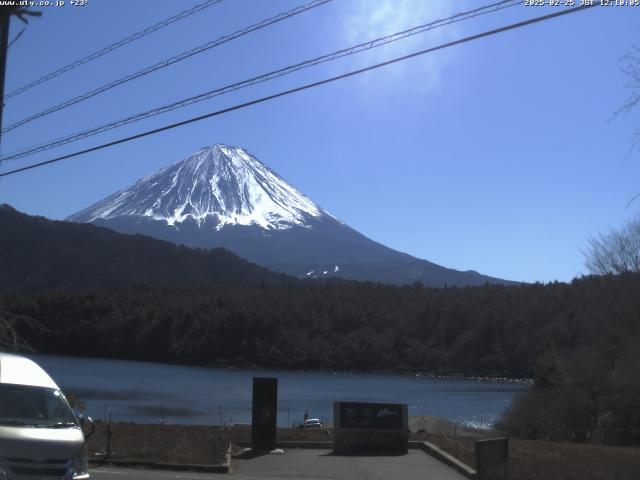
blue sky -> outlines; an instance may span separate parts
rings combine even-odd
[[[521,281],[566,281],[584,272],[582,253],[589,236],[617,225],[640,210],[638,201],[627,209],[627,202],[640,191],[640,154],[628,155],[633,129],[640,124],[640,112],[612,118],[629,93],[619,60],[640,42],[640,7],[600,7],[452,48],[158,135],[0,180],[0,200],[28,213],[60,219],[205,146],[221,142],[246,148],[321,206],[369,237],[391,247],[449,267]],[[200,55],[3,135],[2,154],[72,133],[239,80],[490,2],[405,0],[337,0]],[[166,58],[305,2],[286,0],[227,0],[5,102],[4,125]],[[194,1],[90,0],[86,7],[43,8],[43,17],[31,20],[24,34],[12,45],[8,56],[7,92],[101,47],[198,3]],[[376,50],[320,66],[22,160],[6,162],[0,170],[6,170],[220,108],[504,24],[549,12],[549,8],[516,6],[499,13],[445,27]],[[14,20],[11,37],[23,26]]]

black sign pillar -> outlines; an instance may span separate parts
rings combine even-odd
[[[274,449],[276,444],[277,397],[277,378],[253,377],[252,423],[252,449],[255,451],[269,451]]]

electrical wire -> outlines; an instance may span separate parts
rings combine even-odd
[[[7,160],[19,159],[92,136],[161,114],[197,103],[241,89],[281,77],[303,69],[375,48],[441,27],[480,16],[513,6],[521,4],[523,0],[502,0],[502,1],[465,12],[460,12],[453,16],[437,20],[399,32],[362,43],[273,71],[232,84],[228,85],[193,96],[90,129],[63,137],[50,142],[29,147],[0,158],[0,162]]]
[[[26,27],[23,27],[8,44],[7,47],[7,48],[11,48],[14,44],[24,33],[26,29]]]
[[[206,1],[155,24],[99,50],[79,59],[56,70],[35,80],[16,89],[5,95],[5,99],[8,99],[24,92],[36,86],[46,82],[76,68],[137,40],[180,20],[184,19],[207,8],[222,2],[222,0],[206,0]]]
[[[4,128],[0,133],[5,133],[40,118],[91,98],[118,86],[154,72],[221,45],[253,32],[264,28],[309,10],[325,4],[333,0],[314,0],[310,2],[232,33],[189,50],[106,84],[20,120]]]
[[[99,145],[9,171],[0,173],[0,178],[79,156],[85,154],[128,142],[217,116],[299,92],[364,73],[373,70],[433,52],[512,30],[595,7],[602,5],[599,1],[592,4],[587,4],[536,17],[473,35],[425,49],[349,72],[300,86],[209,113],[126,137]]]

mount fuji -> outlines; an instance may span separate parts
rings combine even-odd
[[[420,282],[428,286],[455,286],[511,282],[486,276],[474,271],[457,271],[393,250],[362,235],[319,206],[242,148],[219,144],[199,150],[184,160],[166,167],[126,188],[68,217],[67,221],[92,223],[124,233],[147,235],[191,247],[207,248],[224,247],[242,257],[267,268],[299,277],[334,277],[398,284]]]

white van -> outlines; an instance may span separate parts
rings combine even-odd
[[[24,357],[12,354],[0,353],[0,480],[20,480],[24,479],[51,480],[85,480],[89,478],[85,439],[81,426],[88,425],[93,430],[91,419],[76,416],[59,388],[47,373],[33,361]]]

